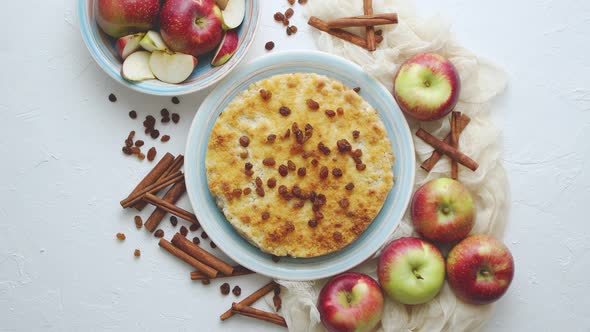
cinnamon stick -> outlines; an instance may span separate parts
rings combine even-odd
[[[230,275],[234,272],[234,268],[230,265],[201,248],[185,237],[179,233],[176,233],[172,239],[172,244],[183,251],[199,261],[213,268],[226,275]]]
[[[234,270],[230,275],[220,274],[214,279],[233,277],[252,274],[256,273],[243,267],[238,265],[233,267]],[[191,280],[197,280],[212,279],[198,271],[194,271],[190,273]]]
[[[368,49],[368,45],[366,39],[341,29],[330,29],[326,22],[314,16],[311,16],[308,22],[309,25],[319,30],[327,33],[333,36],[349,42],[363,48]],[[383,40],[383,36],[375,36],[376,43],[379,43]]]
[[[218,271],[211,267],[195,259],[180,249],[176,247],[170,242],[162,238],[159,242],[159,246],[163,248],[175,256],[203,273],[207,275],[211,278],[215,278],[218,274]]]
[[[421,128],[416,132],[417,136],[433,147],[440,152],[444,154],[473,171],[477,170],[479,165],[473,160],[463,153],[457,149],[433,136]]]
[[[376,38],[374,26],[366,26],[366,30],[367,48],[370,52],[376,50]],[[363,0],[363,4],[364,12],[365,15],[372,15],[373,13],[373,9],[372,0]]]
[[[458,131],[459,121],[461,114],[460,112],[452,112],[451,117],[451,146],[458,149],[458,145],[459,135]],[[457,181],[458,177],[458,164],[456,160],[451,160],[451,178]]]
[[[165,194],[162,199],[174,205],[182,196],[186,191],[186,186],[185,181],[180,181],[172,186]],[[157,228],[167,212],[162,209],[157,207],[152,213],[144,225],[149,232],[153,232]]]
[[[168,212],[178,217],[193,223],[198,223],[198,220],[194,214],[189,212],[166,201],[148,192],[145,196],[145,200],[151,204]]]
[[[429,158],[422,163],[420,167],[426,171],[430,172],[442,157],[444,155],[435,149]],[[470,117],[464,114],[461,114],[458,129],[459,136],[469,123],[471,119]],[[450,144],[451,142],[451,134],[449,133],[444,140],[445,143]]]
[[[132,206],[144,199],[146,194],[150,194],[162,189],[168,186],[178,182],[184,180],[184,174],[179,171],[151,185],[144,188],[132,196],[130,196],[120,202],[120,203],[123,208],[127,208]]]
[[[180,155],[176,157],[170,165],[165,171],[156,181],[157,182],[180,170],[182,166],[184,161],[184,155]],[[141,201],[139,203],[135,204],[135,208],[141,211],[147,204],[147,202]],[[155,195],[157,195],[157,194],[159,190],[152,193]]]
[[[261,310],[233,302],[232,305],[232,312],[240,314],[249,317],[273,323],[280,326],[287,327],[286,322],[283,317],[273,313]]]
[[[398,24],[398,17],[396,13],[385,13],[383,14],[365,15],[349,17],[335,19],[327,21],[327,25],[332,29],[337,28],[362,27],[371,26]]]
[[[274,290],[274,288],[279,285],[275,281],[271,281],[238,303],[245,306],[251,305],[264,296],[270,292]],[[226,320],[234,315],[231,308],[224,313],[220,317],[221,320]]]
[[[166,153],[154,167],[140,182],[132,191],[128,196],[132,196],[136,194],[145,188],[154,183],[163,175],[174,161],[174,157],[171,153]],[[141,210],[141,208],[138,209]]]

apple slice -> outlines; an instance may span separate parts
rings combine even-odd
[[[145,33],[136,33],[138,34],[133,34],[121,37],[117,41],[115,46],[118,53],[120,57],[124,60],[131,54],[140,49],[140,42],[145,35]]]
[[[228,0],[227,4],[224,10],[222,10],[222,19],[223,23],[222,26],[224,30],[230,30],[235,28],[239,26],[242,22],[244,18],[245,14],[245,0]]]
[[[153,51],[149,60],[149,66],[155,77],[164,82],[174,84],[182,82],[188,78],[198,63],[197,58],[188,54],[178,53],[174,53],[166,51]]]
[[[238,45],[238,35],[235,29],[226,31],[218,48],[213,58],[212,63],[211,61],[212,66],[220,66],[224,64],[233,56],[237,49]]]
[[[167,49],[167,47],[161,36],[159,32],[153,31],[148,31],[140,42],[140,46],[147,51],[152,52],[157,50],[159,51],[163,51]]]
[[[156,78],[150,69],[149,61],[150,62],[151,53],[146,51],[139,51],[133,53],[127,57],[122,66],[121,73],[122,77],[128,80],[133,81],[141,81]]]
[[[221,10],[224,10],[226,8],[228,1],[229,0],[215,0],[215,3],[219,6]]]

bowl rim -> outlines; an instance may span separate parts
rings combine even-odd
[[[97,49],[90,32],[92,23],[87,18],[87,3],[94,0],[78,0],[78,20],[81,34],[87,49],[95,62],[107,75],[122,85],[135,91],[150,95],[161,96],[180,96],[200,91],[212,86],[219,82],[240,65],[241,61],[248,52],[252,44],[259,25],[261,13],[259,0],[249,0],[253,2],[253,15],[250,19],[252,20],[251,35],[244,43],[242,48],[239,48],[230,60],[231,62],[223,65],[223,71],[217,76],[212,78],[202,85],[198,81],[189,85],[175,84],[171,84],[154,87],[147,86],[141,82],[132,83],[121,77],[120,71],[113,71],[111,67],[101,55],[101,51]]]
[[[234,261],[257,273],[277,279],[297,281],[317,280],[335,275],[349,270],[359,265],[374,255],[389,239],[400,223],[409,205],[415,181],[415,151],[412,135],[408,124],[389,91],[378,81],[369,75],[358,65],[341,57],[318,51],[307,50],[285,51],[268,54],[255,59],[232,73],[230,78],[239,77],[259,77],[251,74],[259,69],[286,62],[290,59],[294,61],[308,60],[304,63],[298,62],[301,67],[314,61],[320,64],[342,69],[344,65],[346,70],[359,75],[358,81],[368,80],[373,83],[370,88],[377,89],[376,94],[387,99],[386,103],[393,103],[397,119],[402,119],[400,136],[407,137],[409,147],[402,146],[406,151],[404,173],[404,197],[388,206],[386,200],[376,219],[386,210],[392,211],[399,205],[391,229],[378,233],[379,241],[376,245],[370,241],[362,245],[364,252],[360,254],[354,253],[349,255],[357,255],[347,259],[346,264],[332,270],[316,273],[310,272],[304,275],[300,273],[296,275],[283,273],[279,269],[280,264],[276,264],[277,268],[266,268],[247,259],[248,253],[244,256],[226,249],[226,244],[219,240],[218,235],[207,223],[200,222],[203,229],[224,253]],[[200,106],[192,122],[187,138],[185,153],[185,175],[188,195],[192,206],[199,220],[204,220],[204,211],[210,207],[199,199],[201,192],[211,196],[210,192],[205,180],[205,188],[197,188],[193,191],[190,187],[197,186],[200,171],[205,165],[203,159],[201,165],[196,165],[199,158],[195,144],[200,143],[195,138],[199,131],[204,131],[208,141],[210,133],[210,128],[200,128],[199,124],[208,123],[206,116],[218,112],[218,108],[208,109],[212,106],[218,106],[216,99],[223,99],[233,87],[241,86],[244,81],[233,79],[226,79],[213,90],[205,99]],[[338,255],[341,251],[318,257],[319,258],[331,255]],[[394,174],[396,182],[400,181],[399,174]],[[342,250],[361,239],[362,235]],[[388,136],[391,140],[392,134],[388,128]],[[304,261],[315,258],[299,258]],[[213,209],[220,210],[214,203]],[[380,118],[384,121],[382,114],[379,110]],[[388,195],[392,196],[393,186]],[[381,223],[387,225],[387,219]],[[397,163],[399,156],[395,155]],[[228,222],[224,216],[223,222]],[[299,272],[295,269],[289,272]],[[240,244],[233,247],[239,248]]]

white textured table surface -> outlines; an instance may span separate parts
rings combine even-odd
[[[185,331],[272,331],[274,327],[239,317],[220,324],[218,317],[236,297],[219,295],[218,280],[207,287],[188,279],[190,269],[158,248],[156,238],[134,229],[132,212],[120,210],[118,201],[152,165],[121,156],[120,147],[127,132],[141,127],[141,121],[128,119],[127,111],[134,108],[142,116],[158,113],[163,106],[182,115],[181,124],[164,128],[173,138],[167,145],[156,144],[160,149],[181,154],[190,121],[206,92],[181,97],[181,105],[172,105],[169,98],[148,97],[128,90],[107,77],[91,59],[81,39],[73,0],[35,1],[7,1],[0,12],[0,116],[0,331]],[[590,331],[590,282],[590,227],[585,213],[590,197],[590,42],[590,2],[579,0],[508,1],[429,0],[418,3],[421,14],[439,13],[453,21],[454,31],[465,46],[503,66],[510,77],[509,89],[496,104],[495,119],[503,130],[504,160],[512,186],[512,207],[505,240],[516,258],[516,275],[511,289],[501,301],[485,331]],[[272,21],[272,12],[286,9],[286,1],[262,0],[263,13],[260,27],[247,59],[262,55],[265,41],[274,40],[278,50],[315,48],[308,30],[299,18],[299,32],[287,40],[283,29]],[[244,295],[266,282],[266,278],[251,276],[238,280]],[[113,239],[116,232],[127,233],[127,240],[121,243]],[[120,101],[112,105],[106,98],[113,91]],[[143,251],[140,259],[132,258],[135,247]],[[167,237],[173,232],[166,221]],[[180,205],[188,206],[186,198]]]

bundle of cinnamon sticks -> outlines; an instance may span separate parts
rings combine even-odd
[[[379,33],[375,31],[375,26],[394,24],[398,24],[398,17],[396,13],[391,13],[373,14],[372,0],[363,0],[364,15],[358,16],[339,18],[328,21],[324,21],[314,16],[309,19],[308,24],[317,29],[366,49],[369,51],[375,51],[377,44],[382,42],[383,38]],[[342,29],[352,27],[365,27],[365,38]]]

